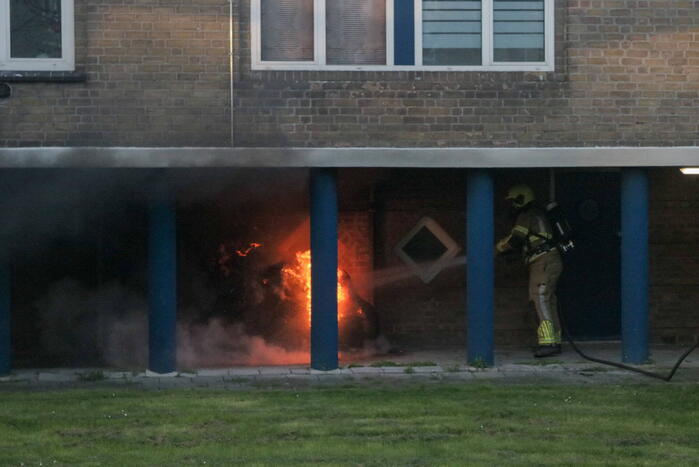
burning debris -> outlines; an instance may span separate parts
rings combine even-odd
[[[247,248],[241,250],[241,249],[236,250],[236,254],[241,257],[249,256],[248,255],[249,253],[255,249],[260,247],[264,245],[261,244],[252,242]]]
[[[255,273],[256,267],[241,262],[243,257],[253,264],[260,258],[253,254],[263,247],[263,243],[253,242],[242,248],[236,247],[232,241],[219,246],[217,264],[222,275],[227,278],[233,277],[236,268],[247,270],[246,279],[249,288],[256,289],[257,301],[243,312],[242,322],[252,333],[263,337],[271,343],[289,349],[309,349],[311,318],[311,250],[297,251],[290,259],[262,268],[260,273]],[[350,276],[345,270],[337,269],[338,283],[337,293],[338,307],[338,324],[341,349],[346,350],[363,348],[367,340],[375,338],[378,334],[378,319],[371,303],[363,298],[354,285]],[[258,276],[254,281],[249,278]]]
[[[245,364],[308,364],[310,358],[311,284],[310,222],[301,187],[308,186],[302,172],[299,179],[290,178],[272,204],[266,187],[263,195],[253,190],[241,201],[239,183],[222,182],[213,188],[188,174],[180,184],[178,211],[178,360],[181,368]],[[36,232],[51,231],[45,235],[59,243],[50,262],[31,245],[32,257],[23,259],[24,277],[21,308],[20,357],[33,365],[104,366],[138,369],[148,364],[148,320],[146,242],[142,234],[147,228],[147,217],[139,189],[146,175],[137,182],[114,183],[116,189],[88,206],[70,210],[81,223],[68,230],[69,222],[49,223],[32,229]],[[362,272],[370,270],[371,262],[357,264],[365,232],[354,235],[354,225],[344,231],[339,247],[340,265],[337,275],[339,345],[343,357],[363,355],[379,340],[379,323],[371,301],[371,289]],[[123,194],[124,187],[134,187],[133,198]],[[235,185],[234,196],[225,190]],[[36,293],[38,280],[43,293]],[[198,192],[204,184],[207,192]],[[87,229],[83,236],[75,233]]]
[[[219,245],[218,251],[218,258],[217,263],[221,271],[227,278],[232,272],[230,264],[234,254],[240,257],[246,257],[254,250],[263,246],[261,243],[257,243],[255,242],[251,243],[245,247],[237,248],[233,245],[233,241]]]
[[[342,269],[338,269],[337,274],[338,281],[337,290],[338,316],[338,325],[340,348],[346,350],[362,348],[366,340],[377,336],[378,330],[378,322],[372,305],[359,294],[353,284],[350,275]],[[311,317],[311,253],[309,249],[305,251],[296,253],[294,261],[282,267],[281,271],[283,280],[285,296],[294,302],[306,324],[305,330],[310,333]]]

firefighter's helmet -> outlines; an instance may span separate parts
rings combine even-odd
[[[535,200],[535,197],[532,189],[527,185],[523,184],[519,184],[514,186],[509,189],[507,195],[505,199],[511,202],[514,207],[519,208],[523,207]]]

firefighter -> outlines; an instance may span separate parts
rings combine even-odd
[[[534,353],[537,358],[553,356],[561,353],[561,330],[557,312],[556,286],[562,270],[562,260],[553,240],[553,233],[551,225],[544,211],[536,205],[534,193],[530,187],[522,184],[510,187],[506,199],[510,204],[516,217],[516,221],[510,233],[496,244],[496,251],[501,254],[520,249],[528,269],[529,279],[529,300],[534,303],[539,323],[537,332],[538,346]]]

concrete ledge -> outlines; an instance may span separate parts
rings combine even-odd
[[[466,372],[473,377],[479,379],[488,379],[504,377],[506,375],[504,372],[500,372],[496,370],[481,370],[477,371],[472,371]],[[453,374],[458,374],[457,372]]]
[[[329,372],[312,370],[305,365],[208,368],[177,373],[177,378],[161,376],[147,377],[145,373],[113,368],[63,368],[15,369],[11,374],[0,379],[0,391],[23,391],[29,388],[45,389],[53,386],[62,388],[121,387],[137,387],[156,390],[174,388],[252,389],[260,387],[305,387],[313,385],[369,384],[382,381],[405,381],[504,382],[546,383],[552,381],[575,384],[640,383],[666,384],[639,374],[584,360],[569,349],[565,348],[560,358],[537,361],[533,359],[528,349],[502,350],[496,357],[497,366],[489,368],[477,368],[465,364],[460,350],[440,352],[430,351],[403,356],[392,366],[376,367],[377,362],[352,363],[352,368],[347,367]],[[653,346],[653,364],[641,367],[666,375],[684,349],[677,346]],[[699,357],[686,359],[672,381],[696,383],[699,379]],[[619,358],[619,343],[585,344],[585,351],[600,358],[615,361]],[[433,366],[410,366],[410,362],[441,362]]]
[[[310,374],[313,375],[350,375],[352,374],[351,370],[347,369],[343,369],[337,368],[339,369],[330,370],[324,371],[326,370],[320,370],[310,369]]]
[[[291,374],[291,369],[288,367],[260,367],[259,369],[260,375],[265,376],[282,376]]]
[[[69,382],[78,381],[79,379],[78,375],[74,373],[70,374],[65,372],[60,372],[56,373],[50,372],[40,372],[37,376],[37,380],[41,382]]]
[[[389,366],[387,367],[378,367],[383,371],[381,372],[387,374],[406,373],[406,368],[408,368],[409,367],[401,366]]]
[[[381,374],[383,370],[379,367],[356,367],[354,368],[349,369],[351,373],[355,374],[364,375],[372,375]]]
[[[241,368],[228,370],[229,376],[224,375],[225,369],[209,370],[206,376],[192,373],[180,374],[178,378],[166,377],[148,377],[143,373],[123,372],[123,378],[106,378],[99,380],[81,378],[79,371],[68,369],[19,371],[1,380],[0,390],[18,391],[30,387],[45,388],[53,385],[57,387],[86,388],[105,385],[138,387],[157,390],[183,388],[248,389],[267,386],[274,387],[294,385],[339,384],[349,381],[368,384],[381,381],[450,381],[467,382],[488,381],[537,382],[544,383],[548,381],[568,382],[573,384],[584,383],[619,383],[630,382],[661,383],[657,380],[647,378],[639,374],[599,365],[583,369],[581,365],[574,365],[570,368],[560,365],[524,365],[508,364],[501,367],[455,371],[451,370],[432,371],[435,367],[363,367],[322,371],[299,368],[270,368],[270,372],[264,372],[259,368]],[[678,380],[682,382],[699,382],[699,369],[695,366],[679,370]],[[423,368],[422,372],[406,370],[408,368]]]
[[[282,168],[341,167],[462,168],[631,167],[661,167],[699,166],[699,147],[584,147],[544,148],[314,148],[191,148],[87,147],[34,147],[30,148],[0,148],[0,168],[181,168],[204,167],[278,167]]]
[[[444,371],[444,369],[440,366],[417,366],[413,367],[409,367],[412,368],[414,373],[440,373]]]
[[[126,379],[132,376],[132,373],[130,372],[108,371],[104,371],[103,374],[106,379]]]
[[[241,367],[239,368],[233,368],[229,369],[229,376],[235,377],[252,376],[257,376],[261,373],[258,368]]]
[[[144,375],[147,377],[160,378],[170,378],[178,376],[178,372],[158,373],[150,370],[146,370]]]
[[[230,375],[230,369],[201,369],[196,372],[196,375],[200,377],[221,377]]]

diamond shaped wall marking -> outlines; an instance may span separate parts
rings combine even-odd
[[[407,233],[394,249],[395,254],[407,265],[411,268],[416,275],[426,284],[430,282],[447,266],[451,264],[451,260],[456,256],[461,249],[458,245],[436,221],[429,217],[424,217]]]

